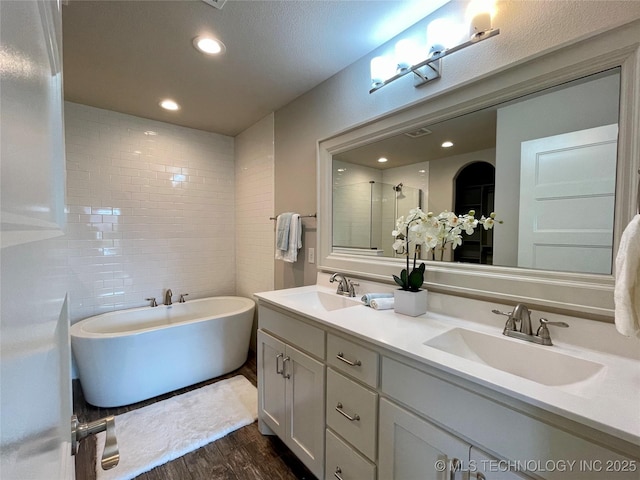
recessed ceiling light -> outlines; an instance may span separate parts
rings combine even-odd
[[[424,169],[422,169],[417,172],[422,174],[426,173],[426,170]]]
[[[144,132],[145,135],[150,136],[154,136],[158,135],[158,133],[154,131],[148,130]]]
[[[388,161],[388,159],[384,157],[380,157],[377,161],[380,163],[384,163]]]
[[[170,99],[165,99],[160,102],[160,106],[165,109],[174,111],[180,109],[180,106],[174,101]]]
[[[346,171],[346,168],[339,168],[338,167],[337,172],[340,172],[341,173]]]
[[[198,36],[194,39],[193,43],[196,49],[205,54],[210,55],[216,55],[224,53],[226,49],[225,45],[220,41],[211,37]]]
[[[441,147],[445,148],[449,148],[453,146],[454,145],[453,142],[449,141],[446,141],[442,143]]]

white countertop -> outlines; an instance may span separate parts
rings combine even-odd
[[[502,336],[502,328],[496,327],[505,320],[497,318],[493,323],[471,321],[451,316],[429,312],[418,317],[410,317],[398,314],[391,310],[378,311],[359,303],[351,307],[328,311],[301,304],[295,294],[315,291],[336,295],[334,286],[313,285],[302,287],[254,294],[261,304],[271,304],[312,319],[320,323],[459,377],[611,435],[640,446],[640,347],[635,354],[635,344],[622,337],[625,342],[622,356],[611,352],[610,341],[603,341],[609,349],[599,350],[569,343],[565,340],[571,337],[571,332],[565,332],[562,337],[554,335],[560,329],[552,329],[553,346],[542,346]],[[424,345],[425,342],[453,328],[462,328],[496,336],[506,340],[544,349],[599,363],[605,366],[596,376],[582,382],[558,386],[547,386],[495,368]],[[614,327],[608,324],[595,325],[597,335],[604,337],[600,330],[608,331]],[[486,313],[473,313],[474,318],[486,318]],[[532,316],[532,327],[537,328],[537,317]],[[573,335],[577,335],[579,325],[575,325]],[[522,358],[514,358],[514,362],[527,361]],[[594,324],[602,323],[583,320]]]

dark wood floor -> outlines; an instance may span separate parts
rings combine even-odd
[[[139,476],[137,480],[282,480],[314,480],[315,476],[299,461],[277,437],[261,435],[257,427],[257,421],[222,438],[173,461],[169,462]],[[118,408],[103,409],[89,405],[84,399],[80,383],[76,379],[73,385],[74,409],[81,422],[88,422],[110,415],[118,415],[162,400],[239,374],[244,376],[255,386],[257,382],[255,356],[251,354],[249,360],[239,369],[227,375],[136,404]],[[96,479],[95,468],[96,446],[95,437],[90,437],[82,441],[76,460],[76,480],[92,480]]]

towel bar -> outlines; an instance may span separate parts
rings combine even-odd
[[[317,216],[317,214],[315,212],[314,214],[300,215],[301,218],[307,218],[311,217],[312,218],[316,218]],[[270,220],[277,220],[277,216],[273,217],[269,217]]]

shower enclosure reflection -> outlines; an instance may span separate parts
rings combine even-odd
[[[395,256],[391,247],[393,240],[391,233],[395,227],[395,221],[399,216],[407,214],[411,209],[422,205],[421,198],[421,189],[407,186],[401,182],[396,185],[369,180],[352,183],[345,181],[343,185],[339,182],[333,186],[333,219],[334,223],[333,236],[334,252],[376,256]]]

